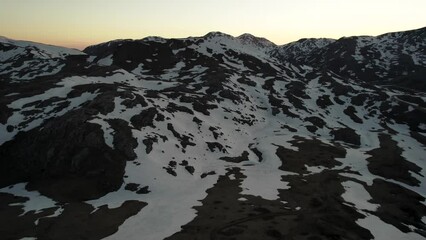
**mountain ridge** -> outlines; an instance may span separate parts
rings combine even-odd
[[[420,31],[426,31],[426,27],[419,27],[421,28],[417,28],[410,30],[405,30],[389,32],[381,34],[375,35],[356,35],[348,37],[342,37],[337,39],[321,37],[309,38],[301,38],[301,39],[282,44],[278,44],[274,43],[266,38],[256,36],[250,33],[243,33],[236,37],[226,33],[218,31],[213,31],[209,32],[202,36],[191,36],[184,38],[166,38],[159,36],[150,36],[139,39],[120,39],[112,40],[105,42],[99,43],[92,45],[85,47],[89,47],[118,40],[132,40],[136,41],[145,39],[146,38],[158,38],[168,40],[181,40],[191,38],[200,38],[205,37],[209,35],[214,35],[216,32],[218,35],[222,35],[229,36],[235,38],[237,38],[247,34],[260,39],[265,39],[273,43],[274,45],[279,46],[283,46],[305,39],[325,39],[336,40],[344,38],[357,37],[379,37],[383,35],[386,35],[400,33],[402,32],[409,33]]]

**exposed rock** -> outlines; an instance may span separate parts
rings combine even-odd
[[[211,171],[206,173],[201,174],[201,176],[199,177],[203,178],[207,177],[209,175],[214,175],[217,173],[215,171]]]
[[[133,192],[137,191],[140,185],[141,184],[132,183],[128,183],[127,185],[126,183],[125,190],[128,190]]]
[[[119,227],[125,220],[138,213],[142,208],[146,206],[146,203],[132,200],[124,202],[120,207],[116,208],[110,209],[105,205],[96,209],[88,204],[84,203],[72,203],[64,206],[62,214],[54,218],[44,218],[40,219],[36,229],[37,232],[36,237],[42,239],[95,239],[102,239],[115,233]]]
[[[342,141],[347,143],[359,146],[361,142],[360,141],[360,135],[357,134],[353,129],[346,127],[347,128],[342,128],[334,130],[331,131],[331,133],[334,137],[334,139],[338,141]]]
[[[366,186],[367,190],[372,197],[371,203],[381,204],[380,206],[375,214],[381,218],[385,222],[394,226],[403,232],[411,232],[410,226],[415,226],[418,230],[414,231],[426,238],[426,224],[422,223],[421,218],[426,215],[426,207],[423,203],[425,198],[414,192],[400,186],[400,185],[379,179],[374,179],[372,186]]]
[[[154,121],[154,119],[158,113],[157,109],[153,108],[155,107],[150,107],[152,108],[145,109],[139,114],[138,115],[134,115],[130,120],[133,126],[139,129],[143,128],[144,127],[150,126],[154,128],[155,128]]]
[[[335,160],[335,158],[341,158],[345,156],[346,152],[343,148],[330,145],[323,143],[317,139],[311,140],[301,138],[297,137],[295,140],[291,141],[292,145],[298,147],[299,151],[296,151],[279,146],[276,151],[277,156],[281,159],[282,163],[280,169],[286,171],[294,172],[300,174],[304,174],[308,173],[307,169],[305,165],[310,166],[323,166],[329,168],[341,165],[340,162]]]
[[[226,153],[226,149],[223,146],[223,145],[218,142],[206,142],[210,151],[214,152],[216,148],[217,149],[221,152]]]
[[[116,150],[121,152],[128,160],[134,160],[136,157],[134,150],[138,145],[137,141],[133,136],[130,128],[127,122],[121,119],[111,119],[107,121],[110,124],[114,131],[113,138],[114,138],[113,143]]]
[[[368,163],[368,168],[371,173],[381,176],[388,179],[392,179],[414,186],[419,186],[419,180],[413,176],[410,172],[420,174],[421,168],[414,163],[406,160],[402,155],[402,149],[398,146],[396,141],[392,140],[391,136],[387,134],[380,134],[379,137],[380,143],[380,147],[372,150],[367,153],[372,156],[366,160],[370,163]]]
[[[344,113],[350,117],[355,123],[361,123],[359,124],[363,123],[362,119],[357,116],[356,114],[357,112],[353,106],[348,106],[344,111]]]
[[[34,188],[46,195],[60,201],[79,200],[84,200],[97,198],[111,191],[118,189],[121,185],[126,160],[131,160],[127,158],[135,155],[125,156],[119,150],[114,150],[105,144],[102,130],[99,125],[88,122],[93,110],[81,109],[67,113],[63,116],[48,121],[40,127],[18,135],[15,139],[0,146],[1,164],[0,182],[3,187],[13,183],[31,181],[30,188]]]
[[[224,157],[220,157],[219,159],[229,162],[236,163],[240,163],[244,161],[248,161],[249,159],[248,160],[249,153],[246,151],[242,151],[244,152],[240,155],[242,156],[234,157],[230,157],[226,156]]]

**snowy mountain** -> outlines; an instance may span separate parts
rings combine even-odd
[[[5,224],[0,224],[0,233],[7,239],[30,237],[41,239],[303,239],[424,239],[426,235],[426,120],[426,93],[414,89],[424,85],[424,79],[410,76],[421,76],[426,66],[424,29],[376,36],[335,39],[305,39],[279,47],[265,39],[246,34],[235,37],[216,31],[201,37],[174,39],[151,37],[139,40],[117,40],[89,47],[82,52],[64,48],[2,38],[0,44],[0,218]]]
[[[6,76],[11,81],[20,81],[38,77],[57,74],[61,71],[64,65],[64,61],[68,56],[77,55],[85,55],[85,54],[77,50],[41,44],[25,41],[19,41],[8,39],[4,37],[0,37],[0,72],[1,76]]]
[[[294,42],[284,45],[278,47],[274,49],[272,55],[281,59],[282,61],[299,63],[304,64],[308,63],[308,58],[315,54],[318,51],[324,48],[328,45],[335,42],[337,40],[324,38],[318,39],[308,39],[304,38]]]
[[[426,60],[425,54],[426,50],[426,28],[403,32],[388,33],[375,37],[368,36],[350,37],[345,37],[337,40],[327,39],[303,39],[296,42],[281,46],[274,50],[273,55],[283,60],[303,64],[324,68],[337,74],[344,78],[355,79],[367,82],[373,82],[383,84],[393,84],[416,89],[426,90],[425,82],[423,77],[425,72]]]

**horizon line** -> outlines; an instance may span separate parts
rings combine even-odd
[[[166,40],[182,40],[192,38],[201,38],[205,37],[210,34],[215,33],[221,34],[229,36],[233,38],[238,38],[244,35],[250,35],[256,38],[265,39],[270,42],[277,46],[282,46],[299,41],[305,39],[325,39],[338,40],[343,38],[358,37],[378,37],[382,35],[390,34],[394,33],[414,31],[420,30],[426,28],[426,26],[405,30],[392,31],[379,34],[375,35],[370,35],[366,34],[346,36],[342,36],[338,38],[322,37],[303,37],[296,40],[290,41],[282,44],[278,44],[271,40],[265,37],[255,35],[248,32],[243,33],[236,36],[220,31],[210,31],[203,35],[198,36],[176,37],[164,37],[157,35],[148,35],[141,38],[119,38],[103,41],[91,43],[87,42],[83,42],[79,43],[75,42],[71,42],[62,44],[58,43],[41,41],[26,39],[15,38],[2,35],[0,35],[0,38],[17,41],[21,41],[42,44],[52,46],[68,48],[77,50],[82,51],[88,47],[111,42],[118,41],[122,41],[126,40],[135,41],[143,40],[149,38],[158,38]]]

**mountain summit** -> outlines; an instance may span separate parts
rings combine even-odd
[[[236,37],[216,32],[200,37],[177,39],[150,37],[139,40],[117,40],[88,47],[83,51],[1,38],[0,46],[0,219],[8,223],[0,226],[0,234],[6,239],[38,238],[44,239],[230,239],[423,239],[426,235],[425,177],[426,101],[424,74],[426,68],[425,33],[424,29],[386,34],[375,37],[352,37],[337,39],[303,39],[280,47],[265,39],[246,34]]]

